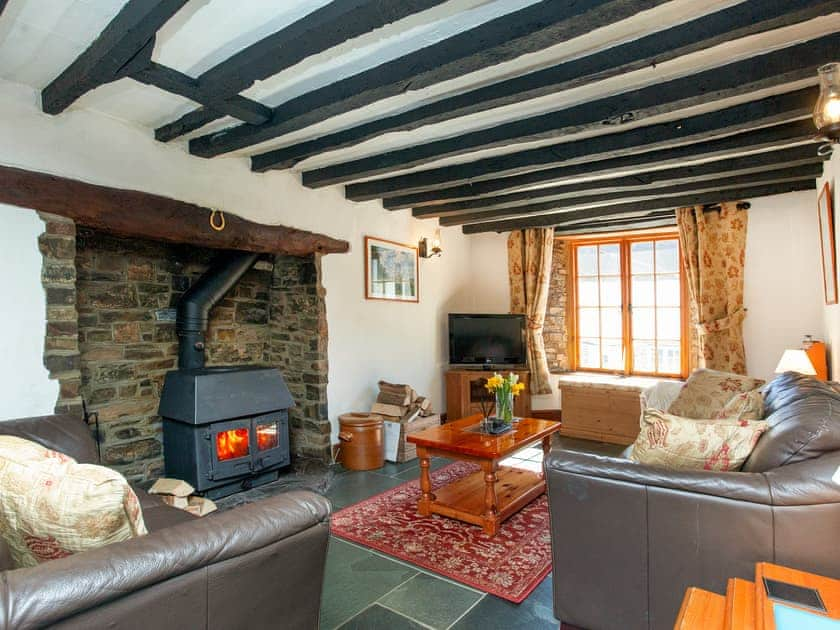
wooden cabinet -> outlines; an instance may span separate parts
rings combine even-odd
[[[481,413],[481,408],[478,402],[483,393],[481,379],[487,379],[493,376],[494,371],[457,369],[447,371],[446,377],[446,396],[447,422],[463,418],[472,414]],[[518,375],[525,388],[521,394],[514,399],[514,414],[519,417],[527,417],[531,414],[530,401],[530,375],[528,370],[507,370],[499,372],[505,374],[512,372]]]
[[[561,378],[560,387],[561,394],[562,424],[561,435],[618,444],[632,444],[638,435],[641,411],[640,389],[604,386],[595,386],[585,383],[564,383]]]

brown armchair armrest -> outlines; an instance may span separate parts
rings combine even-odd
[[[295,491],[203,518],[190,521],[120,543],[45,563],[35,567],[1,572],[2,589],[0,596],[0,628],[27,628],[42,627],[164,581],[259,549],[316,525],[325,524],[330,511],[330,503],[324,498],[312,492]]]

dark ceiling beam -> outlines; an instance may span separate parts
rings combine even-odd
[[[500,232],[533,227],[552,227],[572,222],[602,217],[619,216],[639,212],[674,209],[682,207],[727,201],[743,200],[798,191],[816,189],[816,182],[812,178],[793,182],[732,189],[721,192],[715,191],[669,197],[663,197],[653,200],[548,214],[537,214],[514,219],[465,225],[462,229],[465,234],[471,234],[496,231]]]
[[[394,115],[385,117],[351,128],[263,153],[252,157],[252,170],[259,171],[288,168],[313,155],[357,145],[372,138],[388,133],[406,131],[511,104],[556,93],[657,64],[728,41],[797,23],[840,10],[840,0],[748,0],[657,33],[548,68],[472,90]]]
[[[251,45],[201,74],[196,81],[209,96],[203,103],[203,107],[157,129],[155,138],[166,141],[196,130],[226,114],[226,104],[240,92],[250,87],[254,82],[274,75],[309,57],[393,22],[442,4],[445,0],[334,0],[277,32]]]
[[[769,97],[702,114],[615,133],[608,133],[579,140],[565,142],[422,171],[347,186],[354,196],[362,192],[373,196],[398,190],[403,194],[512,175],[563,165],[617,157],[641,151],[649,151],[702,141],[744,131],[752,128],[809,117],[820,92],[814,87]]]
[[[704,142],[610,159],[556,167],[493,180],[479,181],[452,187],[397,196],[390,201],[415,207],[425,204],[446,202],[492,195],[507,191],[514,191],[542,184],[557,184],[574,180],[600,178],[677,166],[692,161],[708,161],[739,156],[750,152],[771,149],[780,149],[787,145],[813,142],[815,131],[812,121],[807,119],[759,129]],[[349,199],[358,200],[354,195],[358,185],[346,186],[346,195]],[[816,153],[817,147],[812,144],[812,150]]]
[[[84,94],[99,86],[119,78],[121,69],[153,40],[158,30],[180,9],[186,4],[187,0],[129,0],[91,45],[64,70],[61,74],[42,90],[42,110],[50,114],[59,114]]]
[[[293,132],[386,98],[421,89],[552,46],[661,4],[668,0],[579,0],[575,2],[558,2],[554,0],[543,0],[532,5],[482,24],[474,28],[376,67],[290,100],[274,108],[274,114],[271,122],[257,126],[240,125],[190,140],[190,152],[203,157],[211,157],[243,148]]]
[[[614,178],[592,180],[528,190],[502,195],[418,207],[413,210],[413,216],[421,218],[448,217],[495,209],[524,206],[535,203],[573,198],[589,193],[631,192],[670,185],[707,181],[726,176],[747,175],[778,170],[794,169],[805,165],[820,170],[827,156],[818,156],[813,145],[801,145],[796,147],[752,155],[640,173]]]
[[[184,97],[200,103],[210,102],[212,100],[207,89],[202,87],[197,80],[176,70],[161,65],[151,61],[148,65],[131,73],[131,77],[138,81]],[[257,102],[235,94],[224,102],[222,115],[229,115],[251,124],[260,124],[270,119],[272,113],[271,109]]]
[[[807,179],[814,180],[822,174],[822,163],[818,163],[782,170],[775,170],[761,173],[721,176],[716,179],[640,189],[635,191],[602,192],[586,195],[580,195],[574,198],[559,199],[521,206],[495,209],[443,217],[439,219],[440,225],[446,226],[462,225],[481,221],[507,219],[539,212],[569,210],[598,204],[603,205],[651,200],[667,196],[693,194],[762,185],[779,184]]]
[[[642,215],[576,223],[555,228],[554,237],[559,237],[586,234],[595,234],[620,230],[640,230],[676,226],[676,218],[674,210],[653,212]]]
[[[626,121],[637,121],[726,98],[740,96],[760,89],[777,87],[801,80],[816,80],[814,68],[833,58],[840,47],[840,32],[809,41],[657,84],[541,115],[520,119],[485,129],[304,172],[302,181],[305,186],[314,188],[373,177],[476,151],[510,146],[519,143],[556,138],[575,133],[603,130],[605,124],[620,124]]]

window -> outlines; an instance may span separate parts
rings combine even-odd
[[[673,235],[623,237],[606,240],[576,242],[572,248],[572,266],[574,282],[572,340],[573,366],[577,369],[650,375],[677,376],[685,375],[686,314],[684,307],[684,286],[678,238]]]

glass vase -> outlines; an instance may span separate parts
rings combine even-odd
[[[496,410],[495,417],[507,424],[512,424],[513,420],[513,392],[507,392],[507,393],[496,391]]]

